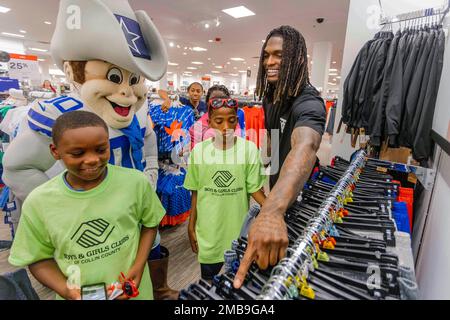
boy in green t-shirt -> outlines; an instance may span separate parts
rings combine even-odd
[[[262,170],[261,159],[259,151],[254,143],[235,136],[235,131],[238,120],[237,115],[238,102],[222,92],[214,92],[208,103],[209,126],[216,131],[215,137],[196,145],[190,156],[186,179],[184,187],[192,191],[192,206],[188,232],[192,250],[197,254],[201,267],[201,275],[204,280],[210,281],[220,272],[224,262],[224,252],[231,248],[232,241],[238,238],[249,208],[250,194],[261,206],[265,198],[262,188],[266,180]]]
[[[13,265],[21,267],[28,266],[31,272],[38,281],[56,292],[58,299],[79,300],[81,296],[80,287],[104,283],[107,286],[118,281],[121,271],[138,286],[140,294],[137,299],[153,299],[152,287],[147,263],[147,259],[156,235],[157,228],[165,212],[160,202],[145,176],[139,171],[109,165],[110,151],[108,127],[103,120],[92,112],[75,111],[63,115],[57,119],[53,128],[53,142],[50,146],[50,150],[55,159],[63,162],[67,171],[35,189],[27,198],[23,205],[23,213],[11,251],[9,262]],[[123,294],[117,299],[128,299]]]

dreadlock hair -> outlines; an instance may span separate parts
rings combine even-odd
[[[275,128],[279,128],[279,117],[285,110],[289,100],[299,96],[302,92],[304,88],[310,85],[307,57],[307,49],[305,39],[297,30],[290,26],[282,26],[271,31],[267,37],[265,42],[262,48],[258,73],[256,93],[260,99],[265,98],[273,105],[269,113],[269,121]],[[283,38],[282,59],[279,74],[279,79],[276,85],[270,84],[267,79],[267,73],[264,64],[264,60],[265,50],[268,42],[271,37],[279,37]]]

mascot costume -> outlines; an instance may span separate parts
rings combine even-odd
[[[72,86],[72,93],[68,96],[61,96],[51,100],[34,102],[21,126],[26,127],[13,141],[6,152],[4,160],[4,181],[14,195],[17,209],[13,223],[17,224],[20,216],[20,205],[32,190],[63,170],[62,165],[54,160],[49,151],[52,133],[52,127],[56,118],[65,113],[77,110],[84,110],[96,113],[109,125],[111,152],[110,163],[129,168],[134,168],[144,172],[155,189],[158,171],[156,138],[148,116],[146,79],[157,81],[166,73],[168,59],[165,44],[154,24],[144,11],[133,11],[127,0],[61,0],[56,27],[51,43],[51,52],[54,60],[58,67],[63,70]],[[168,251],[160,249],[158,236],[149,259],[150,271],[153,284],[155,299],[176,299],[179,293],[167,287]]]

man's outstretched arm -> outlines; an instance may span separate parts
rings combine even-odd
[[[242,285],[246,275],[252,263],[256,261],[260,269],[266,270],[269,265],[274,266],[284,257],[288,246],[288,239],[287,228],[283,218],[287,210],[298,197],[309,177],[316,161],[316,155],[321,143],[322,136],[314,130],[308,127],[299,127],[294,130],[291,139],[292,148],[285,161],[281,169],[278,181],[270,193],[262,208],[260,213],[250,228],[248,239],[248,246],[246,252],[236,276],[234,285],[238,288]]]

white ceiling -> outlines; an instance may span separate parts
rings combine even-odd
[[[212,70],[223,71],[224,75],[246,69],[250,67],[255,75],[259,60],[253,57],[259,57],[263,40],[271,29],[287,24],[296,28],[305,36],[311,58],[313,42],[329,41],[333,43],[332,61],[338,62],[331,67],[340,70],[344,44],[349,4],[349,0],[283,0],[207,0],[128,0],[135,10],[145,10],[153,20],[167,43],[174,42],[175,48],[168,47],[170,61],[178,63],[177,67],[169,67],[169,71],[181,73],[188,67],[197,67],[199,71],[191,70],[194,76],[210,74]],[[19,30],[26,30],[25,44],[26,48],[33,47],[48,49],[57,15],[59,0],[0,0],[0,5],[13,9],[9,13],[0,15],[0,32],[19,33]],[[250,17],[235,19],[225,14],[222,9],[243,5],[257,14]],[[194,52],[183,48],[196,46],[207,48],[208,52]],[[229,61],[233,57],[244,58],[246,63]],[[221,38],[221,43],[208,43],[209,39]],[[320,17],[326,18],[324,24],[317,24],[316,19]],[[223,70],[215,69],[212,63],[224,66]],[[201,66],[192,65],[193,60],[203,62]],[[45,54],[29,51],[28,54],[36,54],[45,58]],[[218,17],[221,23],[217,28],[214,21]],[[204,25],[208,21],[212,26],[206,30]],[[44,21],[51,21],[52,25],[44,24]],[[182,46],[179,50],[176,45]]]

